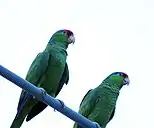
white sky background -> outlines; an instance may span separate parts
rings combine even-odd
[[[47,0],[23,0],[0,0],[0,64],[1,64],[22,77],[25,78],[28,69],[36,55],[43,50],[53,33],[59,29],[63,28],[70,29],[75,33],[76,41],[75,45],[70,45],[68,51],[68,61],[70,73],[70,80],[68,85],[63,88],[57,98],[64,100],[65,104],[77,112],[80,103],[83,97],[89,89],[94,88],[99,85],[106,76],[115,71],[125,71],[130,77],[131,82],[129,87],[124,87],[121,91],[118,101],[115,115],[112,121],[108,124],[107,128],[154,128],[153,118],[154,110],[154,92],[153,94],[154,87],[153,83],[154,61],[154,4],[152,0],[104,0],[83,0],[53,0],[55,1]],[[21,89],[3,78],[0,77],[0,127],[5,128],[9,128],[16,114],[16,109]],[[63,128],[72,128],[74,122],[58,112],[53,112],[53,108],[49,107],[29,122],[24,122],[21,128]]]

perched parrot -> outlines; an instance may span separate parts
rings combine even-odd
[[[128,75],[122,72],[114,72],[105,79],[99,86],[94,89],[90,89],[86,94],[82,100],[80,104],[79,113],[90,120],[99,124],[101,128],[105,128],[106,126],[113,117],[115,112],[116,103],[118,98],[120,89],[124,86],[122,85],[129,85],[129,79]],[[83,127],[76,123],[75,123],[73,127],[74,128],[83,128]]]
[[[64,84],[67,84],[69,80],[69,73],[68,66],[66,62],[67,57],[67,53],[66,49],[68,48],[68,45],[75,42],[75,38],[73,32],[69,30],[63,29],[64,30],[60,30],[53,34],[53,35],[49,41],[44,51],[38,54],[35,59],[32,63],[27,74],[26,79],[28,81],[34,85],[38,87],[44,88],[48,94],[54,97],[58,95]],[[22,90],[19,101],[17,109],[17,113],[10,128],[20,128],[26,117],[26,121],[30,120],[42,111],[47,107],[47,105],[40,101],[39,101],[34,97],[24,90]]]

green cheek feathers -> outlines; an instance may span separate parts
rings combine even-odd
[[[113,75],[109,77],[111,78],[110,79],[114,82],[123,83],[123,78],[121,76]]]
[[[58,42],[63,42],[67,41],[67,36],[64,34],[57,34],[54,36],[54,40]]]

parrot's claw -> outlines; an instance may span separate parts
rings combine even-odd
[[[42,101],[45,97],[47,93],[43,88],[39,88],[39,89],[41,93],[39,95],[39,99],[42,99]]]
[[[95,128],[101,128],[99,124],[97,122],[93,122],[95,126]]]
[[[64,108],[65,106],[64,102],[58,99],[57,99],[60,103],[61,104],[61,108]]]
[[[61,104],[61,108],[64,108],[65,106],[64,102],[58,99],[57,99],[60,103]],[[56,109],[54,109],[54,112],[56,112]]]

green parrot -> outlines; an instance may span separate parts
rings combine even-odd
[[[90,89],[87,93],[82,100],[80,104],[79,113],[90,120],[99,124],[101,128],[105,128],[106,126],[113,117],[115,112],[116,103],[118,98],[120,89],[124,86],[122,85],[129,85],[129,78],[127,74],[122,72],[115,72],[111,74],[99,85],[99,86],[94,89]],[[73,127],[74,128],[83,128],[83,127],[76,123],[75,123]]]
[[[44,88],[48,94],[54,97],[58,95],[64,84],[67,84],[69,80],[69,73],[68,66],[66,62],[67,57],[67,53],[66,49],[68,48],[68,45],[75,42],[75,38],[73,32],[69,30],[63,29],[54,33],[50,40],[49,41],[44,51],[38,54],[32,63],[27,74],[26,79],[28,81],[34,85],[38,87]],[[39,101],[34,97],[24,90],[22,90],[19,101],[17,109],[17,113],[12,123],[10,128],[20,128],[26,117],[26,121],[30,120],[45,109],[47,106],[46,104],[40,101]]]

